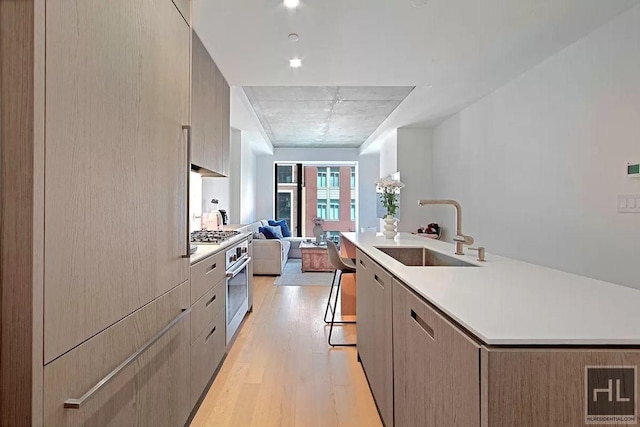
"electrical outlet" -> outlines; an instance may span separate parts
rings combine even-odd
[[[640,194],[624,194],[622,195],[618,195],[617,202],[617,211],[621,213],[640,213]]]

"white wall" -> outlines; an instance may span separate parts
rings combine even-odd
[[[257,155],[256,219],[272,218],[274,208],[273,204],[274,180],[273,166],[275,162],[358,162],[358,186],[357,190],[358,208],[357,227],[377,226],[378,222],[375,213],[376,206],[375,183],[379,177],[379,153],[359,155],[357,149],[345,148],[276,148],[273,155]]]
[[[401,182],[412,183],[401,190],[400,199],[400,219],[397,227],[398,231],[414,232],[422,225],[426,225],[433,222],[431,213],[418,205],[417,200],[433,198],[432,173],[432,159],[433,155],[432,144],[432,130],[426,129],[400,128],[397,132],[397,167],[400,172]]]
[[[462,203],[464,231],[475,237],[478,244],[486,246],[488,251],[592,277],[640,288],[640,214],[616,213],[616,195],[627,193],[640,193],[640,181],[624,177],[624,162],[640,158],[640,6],[637,6],[448,120],[434,130],[434,184],[437,197],[457,199]],[[453,209],[423,207],[433,210],[440,223],[453,230]]]
[[[243,224],[249,224],[259,219],[256,215],[256,198],[257,176],[257,157],[250,143],[244,137],[244,131],[243,133],[240,162],[241,160],[240,185],[239,193],[240,199],[240,216],[238,221]]]

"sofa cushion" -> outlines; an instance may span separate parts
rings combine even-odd
[[[263,233],[266,237],[268,239],[282,239],[283,237],[282,231],[280,226],[265,226],[259,228],[259,233]]]
[[[291,237],[291,232],[286,221],[286,220],[275,221],[270,219],[268,222],[270,226],[280,226],[281,228],[283,237]]]

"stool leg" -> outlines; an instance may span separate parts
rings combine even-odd
[[[330,290],[330,294],[329,294],[325,311],[323,319],[326,324],[330,324],[330,322],[327,318],[327,315],[329,311],[330,307],[331,298],[334,287],[337,270],[334,270],[333,277]]]
[[[355,321],[343,322],[335,322],[335,314],[337,307],[337,302],[340,291],[341,281],[342,275],[342,271],[340,271],[340,275],[338,281],[333,307],[332,314],[332,319],[330,325],[330,329],[328,339],[328,344],[333,347],[355,347],[357,343],[332,343],[331,339],[333,328],[335,323],[356,323]]]

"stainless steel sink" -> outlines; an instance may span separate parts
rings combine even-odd
[[[477,265],[470,263],[461,260],[426,248],[414,247],[380,247],[376,246],[375,248],[383,252],[398,261],[407,266],[441,266],[464,267],[477,267]]]

